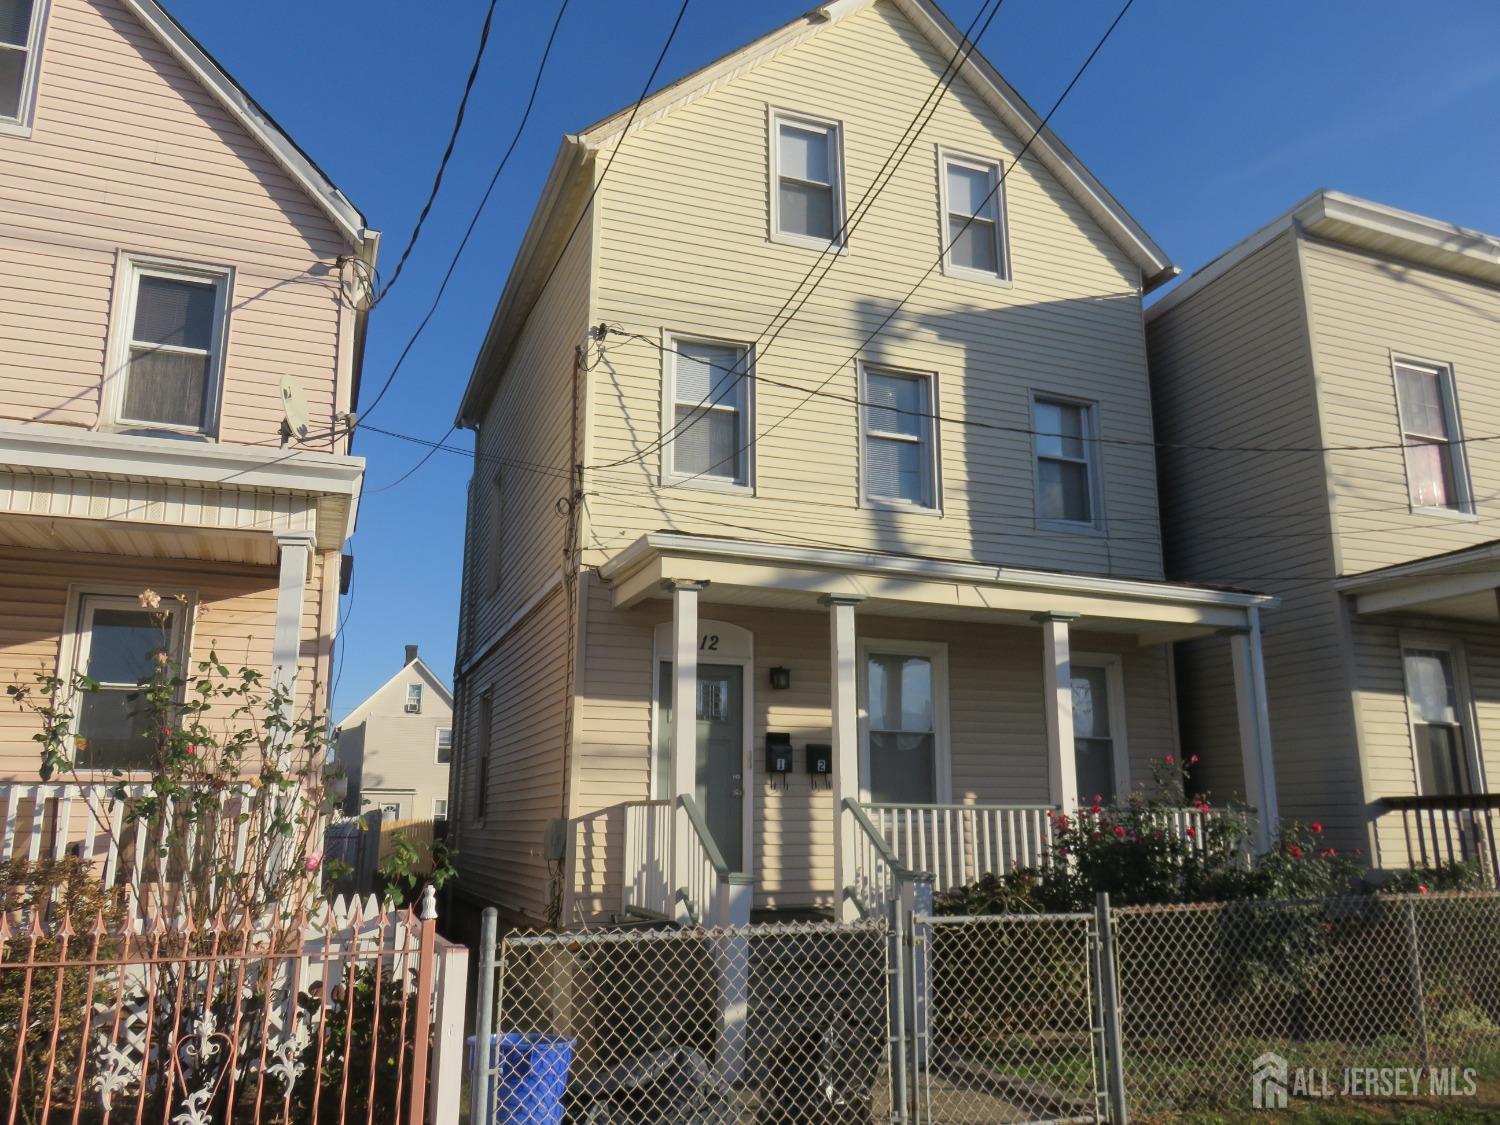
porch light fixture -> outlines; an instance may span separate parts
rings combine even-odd
[[[791,684],[791,676],[789,668],[779,666],[769,669],[769,680],[771,689],[784,690],[789,688]]]

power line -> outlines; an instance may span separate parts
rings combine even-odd
[[[598,467],[611,468],[644,458],[671,441],[679,431],[700,419],[703,411],[720,402],[750,373],[749,364],[759,361],[802,309],[839,259],[839,250],[867,215],[927,126],[942,100],[993,21],[1005,0],[997,0],[986,18],[989,0],[984,1],[963,33],[959,45],[856,204],[775,313],[744,352],[744,360],[729,369],[710,363],[709,367],[734,375],[733,381],[722,391],[712,386],[704,397],[688,414],[686,423],[677,420],[646,448],[629,457]],[[803,295],[802,289],[827,258],[829,262]],[[780,319],[795,299],[798,305],[784,320]],[[775,330],[763,349],[759,345],[774,326]],[[983,16],[983,25],[973,34]]]
[[[1111,36],[1135,1],[1126,0],[1114,19],[1010,164],[1002,169],[986,196],[958,230],[943,245],[938,256],[925,270],[904,296],[882,319],[849,356],[829,373],[815,390],[822,390],[883,331],[930,276],[941,264],[954,243],[967,231],[978,211],[986,206],[1003,184],[1008,175],[1021,161]],[[662,486],[669,488],[680,487],[725,463],[737,459],[754,445],[756,441],[777,429],[814,397],[810,394],[759,435],[754,436],[734,453],[688,477]]]
[[[437,442],[426,443],[432,447],[415,464],[399,477],[390,483],[377,488],[362,491],[362,496],[370,496],[391,490],[399,486],[421,469],[439,449],[454,449],[443,444],[449,436],[455,432],[456,425],[450,424],[449,428]],[[389,431],[377,430],[373,427],[369,427],[373,432],[392,433]],[[405,435],[391,434],[391,436],[407,437]]]
[[[863,407],[873,407],[885,412],[970,428],[1037,437],[1065,438],[1087,444],[1147,448],[1166,451],[1264,454],[1321,454],[1351,452],[1378,452],[1425,447],[1433,443],[1420,441],[1379,443],[1363,445],[1322,445],[1300,446],[1251,445],[1242,446],[1213,443],[1178,442],[1073,434],[1039,430],[1029,427],[990,422],[974,417],[904,408],[886,403],[875,403],[857,396],[823,389],[827,382],[811,387],[805,384],[770,378],[756,371],[745,376],[753,382]],[[643,334],[625,331],[615,326],[602,326],[608,331],[645,344],[666,356],[683,354]],[[1500,441],[1500,433],[1451,439],[1447,445],[1474,444]],[[640,459],[636,455],[616,461],[588,467],[591,471],[618,467]],[[734,368],[708,363],[709,368],[731,374]]]
[[[382,300],[396,283],[421,234],[425,222],[435,202],[464,121],[467,105],[484,57],[498,0],[490,0],[480,34],[477,50],[463,89],[448,142],[439,163],[429,194],[420,212],[411,235],[390,278],[369,304],[371,309]]]
[[[351,424],[351,431],[360,424],[378,405],[394,382],[405,361],[435,313],[455,272],[457,266],[490,199],[496,185],[517,146],[533,110],[541,81],[569,0],[562,0],[559,7],[535,73],[525,107],[511,139],[492,175],[488,185],[473,213],[463,235],[450,260],[441,282],[427,311],[407,341],[390,372],[375,397]],[[394,274],[382,293],[387,292],[395,280]]]

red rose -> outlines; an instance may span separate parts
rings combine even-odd
[[[1303,853],[1298,845],[1294,844],[1287,845],[1287,853],[1293,858],[1301,858]]]
[[[1090,812],[1097,815],[1101,812],[1102,806],[1096,803],[1090,806]]]
[[[1186,829],[1186,834],[1189,838],[1196,836],[1197,832],[1197,828],[1190,827]]]
[[[1429,893],[1429,888],[1424,884],[1418,886],[1417,891],[1420,894],[1425,895]]]
[[[1175,760],[1173,755],[1169,754],[1164,759],[1167,764],[1173,764]]]
[[[1323,827],[1320,822],[1314,822],[1310,825],[1311,831],[1315,834],[1321,834]]]
[[[1126,831],[1124,827],[1119,825],[1116,825],[1113,830],[1114,834],[1117,838],[1122,838],[1126,835]]]

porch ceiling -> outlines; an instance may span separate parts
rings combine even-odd
[[[1351,598],[1357,615],[1411,614],[1482,623],[1500,623],[1500,544],[1497,540],[1480,546],[1341,579],[1335,587]]]
[[[662,533],[642,537],[599,569],[610,584],[615,605],[622,608],[665,593],[662,584],[671,580],[707,582],[701,598],[711,603],[808,611],[818,609],[819,599],[829,595],[860,598],[861,613],[932,620],[979,621],[1000,624],[1030,624],[1038,613],[1076,615],[1078,628],[1132,634],[1147,645],[1247,628],[1250,608],[1275,604],[1268,596],[1163,583],[1044,572],[832,549],[815,549]]]

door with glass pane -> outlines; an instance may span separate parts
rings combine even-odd
[[[696,707],[697,751],[695,800],[728,867],[734,871],[744,871],[744,782],[744,668],[739,665],[699,663]],[[672,663],[663,661],[658,666],[658,732],[656,797],[663,799],[671,797]]]
[[[938,783],[938,673],[934,656],[929,653],[872,650],[866,654],[864,665],[864,688],[866,712],[866,789],[872,804],[932,804],[939,800]]]

